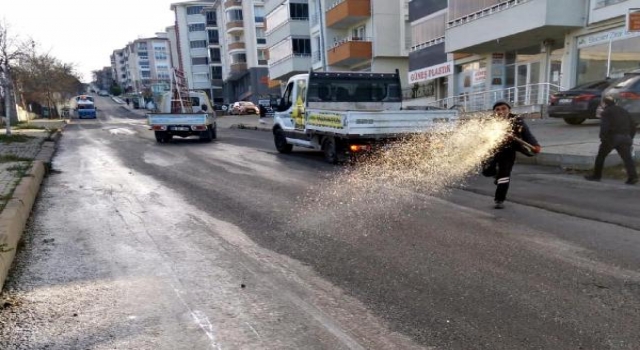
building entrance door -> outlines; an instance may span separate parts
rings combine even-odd
[[[540,86],[540,73],[541,61],[532,61],[534,62],[519,63],[516,68],[516,77],[515,88],[516,104],[521,105],[529,105],[536,102],[541,91]]]

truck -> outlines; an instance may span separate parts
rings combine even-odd
[[[187,90],[182,77],[181,73],[174,72],[171,91],[164,93],[156,106],[158,113],[147,113],[147,119],[150,129],[154,131],[156,141],[159,143],[166,143],[171,141],[175,135],[184,138],[192,136],[198,136],[202,141],[209,142],[217,138],[217,131],[216,114],[206,93],[202,91]]]
[[[93,118],[93,119],[97,118],[97,109],[94,104],[93,97],[84,95],[80,95],[75,98],[75,107],[74,109],[76,113],[77,118],[81,119],[84,118]]]
[[[290,78],[282,95],[273,106],[275,110],[274,123],[272,130],[276,150],[281,153],[291,153],[294,146],[322,151],[327,162],[335,164],[351,160],[363,153],[368,153],[389,143],[412,134],[427,132],[439,123],[450,123],[458,120],[458,110],[403,110],[402,105],[402,97],[399,71],[393,73],[327,72],[312,72],[295,75]]]

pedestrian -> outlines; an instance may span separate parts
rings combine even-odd
[[[262,124],[266,123],[265,119],[267,111],[266,107],[262,104],[260,104],[258,105],[259,109],[259,122]]]
[[[626,184],[632,185],[638,183],[638,176],[632,155],[633,139],[635,135],[637,126],[634,120],[628,112],[623,108],[617,105],[612,96],[605,96],[602,101],[603,107],[600,122],[600,132],[599,136],[601,141],[592,174],[585,176],[585,179],[591,181],[599,181],[601,180],[605,159],[610,152],[615,149],[623,160],[626,169],[627,177]]]
[[[531,156],[540,152],[541,148],[536,139],[531,132],[528,126],[522,118],[512,113],[510,104],[504,101],[498,101],[493,105],[494,117],[506,119],[511,123],[510,133],[507,137],[497,149],[492,157],[484,163],[482,174],[487,177],[495,177],[494,185],[497,185],[494,198],[494,209],[503,209],[510,183],[511,172],[515,162],[516,156],[516,152],[521,152],[528,156]],[[528,144],[525,148],[522,141]],[[528,149],[529,144],[533,149]]]
[[[130,99],[129,98],[125,98],[127,99],[125,100],[127,105],[129,106],[130,104]]]

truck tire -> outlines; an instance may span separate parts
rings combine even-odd
[[[331,164],[337,164],[339,161],[337,144],[335,138],[331,137],[326,137],[323,141],[322,146],[322,150],[324,154],[324,157],[327,162]]]
[[[579,125],[583,123],[586,119],[587,118],[574,118],[566,117],[564,118],[563,118],[566,123],[570,125]]]
[[[163,131],[155,131],[155,137],[157,142],[160,143],[167,143],[171,141],[173,137],[174,136]]]
[[[283,130],[279,128],[274,131],[274,140],[275,146],[278,152],[284,154],[291,153],[292,149],[293,149],[293,145],[287,143],[285,134]]]
[[[213,126],[211,129],[212,139],[217,139],[217,126]]]
[[[213,134],[212,130],[210,126],[208,126],[206,131],[201,132],[200,136],[200,140],[208,143],[212,141],[213,139]]]

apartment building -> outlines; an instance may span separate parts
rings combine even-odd
[[[398,68],[401,73],[403,86],[408,86],[407,74],[408,70],[408,52],[410,48],[410,35],[406,35],[410,28],[408,9],[408,0],[393,1],[382,0],[309,0],[309,7],[311,11],[310,21],[312,60],[312,68],[333,71],[393,72]]]
[[[409,19],[411,23],[411,49],[409,55],[409,63],[408,82],[411,88],[406,90],[404,96],[407,105],[420,105],[448,97],[448,88],[454,72],[454,64],[452,55],[448,55],[445,50],[445,31],[447,19],[448,0],[414,0],[409,3]]]
[[[204,90],[215,100],[216,96],[222,93],[221,83],[214,87],[211,78],[211,69],[209,53],[210,45],[209,30],[215,30],[217,23],[217,15],[212,8],[213,0],[206,1],[189,1],[171,4],[170,9],[175,13],[175,37],[173,31],[169,35],[176,50],[178,61],[173,65],[182,71],[187,81],[188,88],[192,90]],[[211,16],[209,12],[215,13]]]
[[[113,71],[112,66],[107,66],[109,67],[104,67],[100,70],[94,71],[93,74],[94,74],[93,78],[96,84],[100,89],[105,90],[109,90],[113,83],[114,82],[113,77]]]
[[[128,83],[127,79],[128,75],[125,62],[127,63],[128,57],[125,58],[125,54],[126,48],[124,49],[118,49],[113,51],[110,57],[112,73],[113,79],[116,84],[124,89]]]
[[[285,81],[293,75],[308,72],[311,66],[311,42],[309,20],[309,2],[305,0],[265,0],[266,22],[266,39],[269,56],[269,80],[276,80]]]
[[[219,12],[218,23],[221,29],[220,44],[222,55],[222,71],[224,102],[231,103],[240,100],[244,100],[256,102],[260,99],[265,99],[279,94],[279,89],[269,88],[268,56],[265,23],[265,10],[263,1],[253,0],[217,0],[214,4],[213,9]]]

